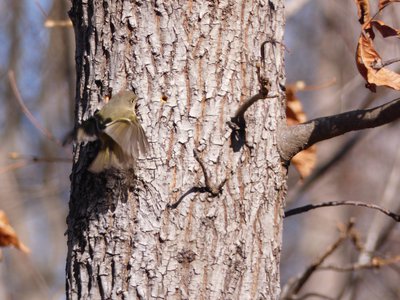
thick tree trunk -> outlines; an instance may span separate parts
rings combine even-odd
[[[76,114],[78,121],[88,118],[101,104],[103,96],[125,89],[134,90],[139,97],[138,112],[152,148],[149,158],[139,160],[135,172],[111,170],[96,176],[85,170],[94,154],[94,145],[76,147],[68,224],[67,297],[73,299],[277,299],[280,291],[279,272],[283,203],[286,191],[286,169],[282,165],[276,142],[277,125],[284,120],[284,102],[282,97],[260,100],[246,112],[246,143],[240,147],[232,144],[231,129],[226,125],[241,103],[260,89],[255,68],[260,59],[260,45],[267,40],[274,41],[265,45],[265,72],[272,83],[271,94],[282,94],[280,88],[284,83],[282,36],[284,23],[283,1],[122,1],[90,1],[75,0],[70,14],[74,24],[77,46],[76,56],[78,81]],[[200,187],[205,185],[202,163],[211,183],[217,185],[227,179],[219,195],[213,195]],[[168,207],[179,199],[180,203],[175,208]],[[193,150],[199,151],[199,161],[194,157]]]

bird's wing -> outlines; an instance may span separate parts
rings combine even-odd
[[[129,118],[124,118],[108,123],[103,131],[114,140],[122,149],[129,156],[137,158],[140,153],[144,155],[148,151],[149,145],[143,129],[139,123],[133,123]]]
[[[107,169],[114,168],[119,169],[123,169],[129,167],[135,167],[135,160],[129,156],[124,153],[119,145],[113,141],[109,141],[105,140],[95,159],[94,159],[89,167],[89,171],[93,173],[99,173]]]

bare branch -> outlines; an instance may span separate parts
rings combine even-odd
[[[15,152],[11,152],[9,155],[9,158],[15,160],[25,160],[29,162],[35,162],[33,163],[42,162],[46,163],[61,162],[65,162],[70,163],[72,158],[60,157],[42,157],[31,155],[23,155],[19,153]]]
[[[325,253],[318,258],[309,266],[306,269],[303,273],[286,285],[283,290],[281,297],[282,300],[291,299],[296,299],[298,293],[311,276],[330,255],[347,239],[354,225],[354,221],[350,220],[344,229],[340,229],[340,235],[335,242],[326,249]]]
[[[302,184],[295,187],[293,191],[291,196],[286,200],[286,203],[290,203],[295,201],[301,197],[307,190],[334,166],[336,166],[362,139],[366,136],[367,132],[365,131],[359,131],[352,136],[340,146],[336,152],[329,158],[324,162],[318,165],[311,175],[305,178]],[[374,101],[375,97],[373,94],[369,94],[363,101],[360,108],[365,109]]]
[[[30,121],[34,126],[36,128],[46,137],[50,140],[56,143],[57,145],[62,146],[62,143],[56,137],[55,138],[51,132],[41,125],[25,105],[18,88],[13,71],[9,71],[8,74],[9,80],[13,91],[18,103],[20,106],[23,112]]]
[[[43,17],[46,18],[48,17],[48,15],[44,8],[43,7],[40,3],[39,0],[36,0],[34,1],[36,5],[40,11]]]
[[[239,120],[243,119],[244,118],[244,114],[250,106],[254,104],[257,101],[263,99],[269,98],[273,98],[277,97],[276,95],[270,96],[268,96],[269,91],[271,87],[271,84],[269,80],[260,76],[260,66],[257,66],[257,70],[258,78],[260,84],[260,88],[259,92],[255,95],[246,100],[237,110],[235,113],[235,115],[231,118],[231,122],[236,124],[239,125]],[[230,126],[232,127],[231,123],[229,122]]]
[[[6,173],[14,170],[22,168],[28,165],[29,163],[29,161],[19,161],[5,166],[1,166],[0,169],[0,174]]]
[[[385,214],[393,219],[397,222],[400,222],[400,215],[397,214],[383,208],[377,205],[364,203],[363,202],[353,201],[331,201],[329,202],[325,202],[318,204],[311,204],[299,207],[285,211],[285,215],[284,216],[285,218],[294,215],[306,212],[310,210],[319,208],[323,207],[340,206],[347,205],[354,206],[358,206],[365,207],[377,210]]]
[[[378,60],[372,63],[371,66],[373,68],[377,70],[378,70],[385,67],[389,65],[400,61],[400,58],[394,58],[396,59],[391,59],[386,61]]]
[[[239,151],[246,142],[246,130],[245,132],[246,124],[244,115],[248,108],[252,105],[257,101],[261,99],[274,98],[279,97],[276,95],[268,96],[271,87],[271,83],[268,79],[261,75],[261,66],[263,62],[261,59],[261,63],[257,63],[257,75],[258,81],[260,85],[260,89],[258,93],[245,101],[237,110],[231,120],[226,123],[232,129],[231,138],[231,144],[234,151],[235,152]],[[264,55],[264,46],[266,42],[262,44],[261,48],[262,58]]]
[[[49,157],[27,156],[23,156],[17,153],[13,152],[12,154],[11,152],[9,158],[14,160],[16,161],[12,163],[5,166],[0,166],[0,174],[6,173],[12,171],[22,168],[33,163],[38,163],[42,162],[46,163],[59,162],[66,162],[70,163],[72,159],[57,157]]]
[[[283,159],[288,161],[296,154],[302,150],[309,147],[318,142],[338,136],[351,131],[359,130],[376,127],[395,121],[400,117],[400,97],[388,103],[371,109],[360,110],[356,110],[326,117],[319,118],[300,124],[293,126],[284,125],[279,130],[278,140],[280,152]]]
[[[177,201],[171,204],[167,204],[167,208],[174,209],[178,207],[181,202],[182,202],[185,197],[192,193],[196,193],[198,192],[202,193],[206,192],[204,187],[191,187],[191,188],[182,195],[181,195]]]
[[[266,97],[263,95],[264,94],[260,92],[246,100],[237,110],[235,113],[235,114],[231,119],[232,122],[236,123],[235,119],[236,120],[244,117],[244,114],[248,108],[252,105],[257,101],[261,99],[263,99]]]
[[[400,262],[400,256],[396,256],[394,257],[385,259],[385,258],[374,257],[371,261],[370,263],[360,264],[361,263],[356,263],[345,266],[328,265],[319,267],[319,270],[331,270],[341,272],[350,272],[358,270],[369,269],[378,269],[378,268],[394,264]]]

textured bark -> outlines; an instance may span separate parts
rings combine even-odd
[[[134,176],[132,171],[109,171],[99,175],[91,174],[85,170],[95,154],[95,145],[76,147],[71,183],[70,213],[68,219],[67,298],[72,299],[275,299],[279,296],[279,264],[281,241],[283,199],[286,192],[286,168],[282,166],[277,147],[277,127],[284,117],[284,99],[273,98],[257,101],[246,113],[246,144],[238,148],[231,144],[231,129],[226,125],[240,104],[259,90],[255,66],[260,61],[260,46],[267,38],[276,42],[266,44],[264,72],[272,82],[271,94],[282,94],[280,87],[284,85],[283,50],[279,43],[283,37],[283,1],[135,1],[77,1],[73,2],[70,14],[74,24],[77,46],[76,56],[78,81],[76,115],[78,122],[89,117],[101,104],[103,96],[124,89],[134,90],[139,97],[138,112],[152,148],[148,159],[140,159]],[[197,150],[212,183],[217,185],[226,179],[220,195],[214,196],[199,187],[204,186],[204,174],[200,164],[193,155],[193,150]],[[183,199],[175,209],[168,208],[179,199]],[[181,198],[189,190],[194,191]]]

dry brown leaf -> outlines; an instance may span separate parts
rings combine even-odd
[[[303,110],[302,105],[299,99],[295,95],[296,91],[305,87],[304,82],[299,82],[295,85],[288,85],[286,88],[286,95],[287,105],[286,109],[287,123],[289,126],[299,124],[307,121],[307,118]],[[300,152],[293,157],[291,161],[292,163],[299,173],[301,178],[304,178],[310,175],[315,166],[316,162],[316,149],[315,145]]]
[[[397,73],[386,68],[382,68],[378,69],[376,66],[382,65],[382,60],[381,58],[375,49],[373,44],[373,40],[371,37],[372,27],[366,27],[361,34],[358,42],[356,54],[356,59],[357,67],[361,75],[366,79],[367,83],[367,87],[372,91],[376,91],[376,86],[386,86],[392,88],[396,90],[400,90],[400,74]]]
[[[0,210],[0,245],[1,247],[13,245],[14,246],[18,249],[25,253],[29,253],[30,249],[21,242],[13,228],[12,228],[6,215],[4,211]]]
[[[359,20],[362,25],[362,31],[358,43],[356,53],[356,61],[357,67],[360,73],[365,79],[367,83],[366,87],[375,93],[376,89],[376,86],[386,86],[396,90],[400,90],[400,74],[385,68],[381,58],[374,46],[373,41],[375,37],[374,28],[378,30],[384,38],[400,35],[400,31],[387,25],[383,21],[377,20],[371,20],[368,0],[355,0],[358,11]],[[393,1],[387,0],[380,0],[379,5],[380,9],[392,2],[400,2],[400,0]]]
[[[316,150],[316,146],[314,145],[298,153],[293,157],[291,161],[292,163],[298,171],[302,179],[309,176],[313,170],[316,164],[317,159]]]
[[[379,3],[379,10],[383,9],[386,6],[391,3],[396,2],[400,2],[400,0],[380,0]]]
[[[296,98],[294,88],[293,88],[289,86],[286,89],[286,98],[287,102],[286,113],[287,121],[288,125],[294,125],[296,124],[305,122],[307,119],[302,107],[302,105],[298,98]]]
[[[362,25],[369,21],[370,17],[370,13],[369,2],[368,0],[355,0],[356,6],[357,6],[359,21]]]
[[[400,35],[400,31],[390,26],[385,24],[383,21],[377,20],[372,20],[370,23],[371,25],[379,31],[384,38],[389,37],[395,36],[399,36]]]

